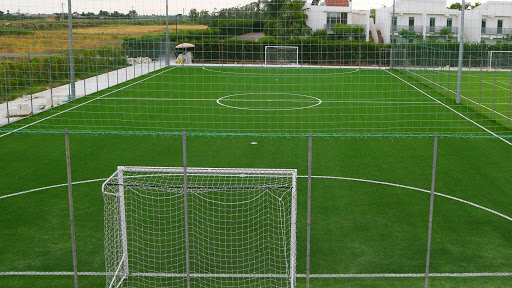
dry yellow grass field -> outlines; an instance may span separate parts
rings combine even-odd
[[[108,45],[115,46],[119,45],[124,38],[165,32],[165,26],[157,25],[152,26],[112,26],[100,27],[80,28],[74,30],[74,46],[76,49],[89,48]],[[30,53],[37,54],[52,51],[59,51],[68,48],[68,35],[67,30],[47,31],[37,31],[33,34],[29,35],[14,35],[0,36],[0,53],[16,53],[23,54]],[[192,30],[207,29],[206,25],[178,25],[178,30]],[[169,28],[171,32],[176,30],[176,25],[170,25]]]

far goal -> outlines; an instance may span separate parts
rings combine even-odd
[[[488,54],[489,69],[493,70],[498,69],[511,69],[512,67],[512,51],[489,51]]]
[[[295,287],[296,259],[296,217],[297,209],[296,170],[249,169],[130,167],[118,167],[117,171],[102,185],[105,213],[105,231],[106,287]]]
[[[286,66],[290,66],[299,67],[299,48],[296,46],[265,46],[265,66],[274,65]]]

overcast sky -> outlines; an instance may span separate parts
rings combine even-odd
[[[73,11],[83,12],[88,11],[96,12],[100,10],[117,11],[125,13],[133,7],[140,14],[165,14],[165,0],[72,0]],[[50,13],[59,12],[63,9],[67,11],[67,0],[0,0],[0,10],[5,11],[9,9],[12,14],[16,11],[34,13]],[[238,5],[242,5],[251,2],[255,0],[169,0],[169,6],[170,14],[182,13],[184,10],[186,14],[191,8],[195,8],[199,10],[205,9],[211,11],[233,6]],[[391,6],[393,0],[353,0],[353,8],[366,10],[372,8],[379,8],[384,6]],[[455,2],[460,2],[460,0],[448,0],[448,4]],[[478,0],[481,2],[486,2],[489,0]],[[470,2],[478,2],[474,0]]]

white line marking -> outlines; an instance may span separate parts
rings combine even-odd
[[[427,193],[431,193],[429,190],[398,184],[380,181],[363,179],[343,177],[333,176],[312,176],[312,178],[327,179],[331,179],[353,181],[362,182],[385,185],[397,187],[407,189],[414,190]],[[441,193],[435,192],[436,195],[460,202],[483,210],[496,215],[509,221],[512,221],[512,217],[506,215],[496,211],[474,203],[456,197]],[[3,199],[26,194],[38,191],[60,187],[66,186],[67,182],[63,184],[61,184],[38,188],[15,193],[2,196],[0,196],[0,199]],[[98,178],[100,179],[85,180],[71,183],[74,185],[77,184],[81,184],[94,182],[103,181],[107,180],[109,178]],[[309,176],[300,176],[299,174],[298,178],[304,178]]]
[[[61,184],[44,187],[37,188],[24,191],[6,195],[0,196],[0,199],[4,199],[7,198],[21,195],[39,191],[49,189],[67,186],[67,182],[66,184]],[[99,179],[88,180],[75,182],[71,183],[74,185],[77,184],[81,184],[95,182],[96,182],[109,179],[107,178],[101,178]]]
[[[461,95],[461,97],[477,105],[497,114],[507,119],[512,120],[512,119],[506,116],[501,113],[486,106],[484,105],[486,104],[480,104],[477,102],[463,95]],[[449,89],[429,79],[415,73],[413,73],[419,77],[423,78],[423,79],[432,83],[452,93],[452,94],[456,94],[456,92]]]
[[[261,111],[278,111],[295,110],[299,110],[303,109],[312,108],[322,104],[322,100],[316,97],[311,96],[307,95],[296,94],[286,93],[243,93],[241,94],[236,94],[224,96],[219,98],[216,102],[220,105],[229,108],[244,110]],[[289,96],[287,95],[295,96],[299,96],[311,99],[314,101],[309,100],[309,102],[315,103],[308,106],[299,107],[283,108],[267,108],[269,109],[261,108],[250,108],[234,106],[228,105],[221,102],[225,99],[228,99],[229,97],[242,96],[246,95],[282,95]],[[290,102],[289,100],[284,99],[275,101],[279,101]],[[275,100],[260,100],[266,102],[272,102]],[[245,100],[243,101],[254,101],[249,99]],[[307,102],[305,101],[298,101],[301,102]],[[237,101],[236,99],[231,101]]]
[[[387,70],[384,70],[388,73],[394,76],[421,93],[432,99],[443,106],[465,119],[484,130],[485,131],[498,138],[512,147],[512,143],[501,137],[495,133],[481,125],[470,119],[464,115],[447,105],[438,100],[431,96],[427,93],[423,91],[391,72]]]
[[[322,100],[322,103],[357,103],[380,104],[435,104],[434,102],[414,101],[391,101],[369,100]],[[216,101],[219,99],[203,99],[181,98],[148,98],[126,97],[105,97],[97,100],[129,100],[168,101]],[[271,101],[296,102],[318,102],[313,100],[283,100],[277,99]],[[266,100],[249,100],[241,99],[239,100],[225,99],[222,101],[248,101],[252,102],[259,101],[268,101]],[[508,105],[508,103],[500,103],[503,105]],[[280,94],[278,93],[269,93],[272,94]],[[253,93],[256,94],[263,94],[261,93]],[[498,105],[499,103],[495,104]]]
[[[397,187],[429,193],[431,193],[431,191],[419,188],[398,184],[373,180],[362,179],[332,176],[312,176],[312,178],[336,179],[343,180],[363,182],[392,186]],[[435,195],[436,195],[457,201],[483,210],[501,217],[509,221],[512,221],[512,217],[506,215],[488,208],[482,206],[456,197],[445,194],[440,193],[435,191]],[[308,176],[296,176],[302,178]]]
[[[97,97],[80,104],[69,108],[63,111],[56,113],[44,118],[28,124],[14,130],[5,133],[1,135],[0,134],[0,138],[11,134],[41,122],[54,117],[82,106],[96,100],[124,89],[140,83],[152,78],[179,67],[180,66],[174,66],[173,68],[167,69],[164,68],[165,70],[151,76],[138,81],[123,87],[107,93],[103,95]]]
[[[359,274],[310,274],[310,277],[315,278],[421,278],[425,276],[425,274],[419,273],[386,273],[364,274]],[[228,278],[288,278],[290,275],[282,274],[191,274],[192,277]],[[508,272],[484,272],[482,273],[433,273],[428,275],[432,277],[511,277],[512,273]],[[37,271],[10,271],[6,272],[0,272],[0,276],[71,276],[75,273],[64,271],[47,272]],[[186,277],[186,274],[170,273],[134,273],[130,276],[161,277]],[[78,275],[83,276],[103,276],[112,275],[112,273],[106,272],[78,272]],[[301,278],[305,278],[306,274],[296,274],[296,277]]]
[[[231,74],[240,75],[262,75],[271,77],[278,76],[302,76],[306,77],[317,76],[324,76],[339,75],[355,73],[360,71],[360,69],[356,69],[352,71],[324,74],[313,74],[309,73],[305,74],[284,74],[262,73],[250,73],[238,72],[224,71],[220,71],[211,69],[207,69],[204,65],[202,68],[203,70],[215,73]],[[280,68],[278,67],[269,67],[270,69],[273,68]],[[245,68],[250,68],[248,67],[242,67]],[[304,68],[309,68],[307,67],[301,67]],[[346,68],[342,68],[340,69],[344,69]],[[317,69],[319,68],[314,68]]]

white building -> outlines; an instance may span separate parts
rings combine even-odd
[[[464,40],[470,42],[487,43],[491,44],[500,43],[506,39],[509,41],[512,34],[512,2],[506,1],[489,1],[473,9],[465,11]]]
[[[384,43],[391,43],[392,22],[395,26],[395,35],[394,39],[399,40],[398,33],[403,30],[413,31],[420,35],[424,39],[439,32],[445,28],[449,29],[455,38],[458,34],[460,24],[459,19],[460,11],[452,9],[447,9],[447,0],[396,0],[395,7],[395,15],[396,19],[392,20],[393,7],[387,7],[376,9],[375,26],[377,32]]]
[[[331,27],[337,24],[360,26],[365,27],[365,33],[366,41],[369,41],[369,35],[370,15],[369,11],[357,10],[352,10],[352,0],[325,0],[325,2],[318,3],[316,6],[311,3],[305,3],[306,12],[308,16],[307,24],[314,31],[325,29],[330,31]]]

